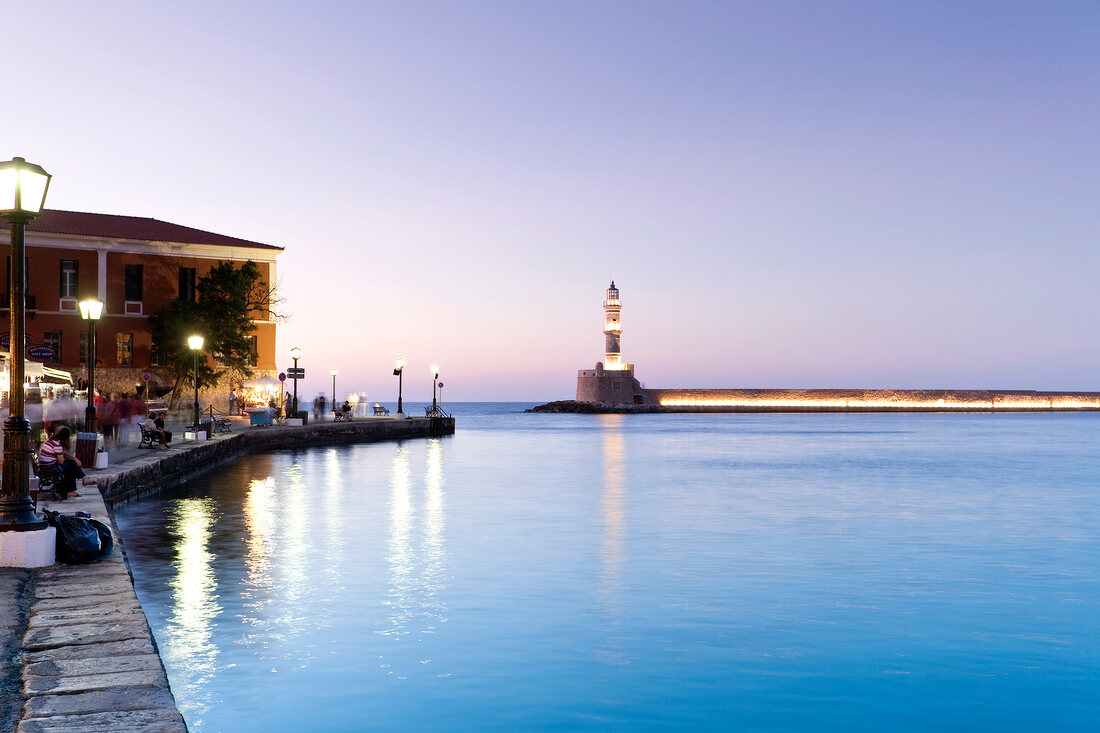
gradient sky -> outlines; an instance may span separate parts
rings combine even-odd
[[[449,400],[548,400],[574,397],[576,371],[602,359],[602,296],[611,276],[623,291],[623,355],[648,387],[1100,388],[1100,5],[1094,2],[286,2],[40,2],[6,5],[3,57],[9,92],[0,124],[1,158],[21,155],[53,173],[49,208],[147,216],[284,246],[280,279],[288,321],[280,328],[279,353],[302,346],[306,395],[330,388],[329,369],[340,369],[338,390],[367,390],[372,401],[394,399],[393,358],[407,358],[406,397],[430,400],[429,363],[439,361]]]

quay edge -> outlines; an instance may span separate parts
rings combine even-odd
[[[65,512],[83,511],[110,525],[115,537],[115,550],[91,565],[57,565],[33,570],[7,569],[0,585],[19,596],[7,602],[12,623],[3,631],[12,638],[6,647],[15,661],[0,692],[0,727],[26,733],[68,730],[155,730],[170,733],[186,733],[187,725],[177,706],[152,631],[135,592],[124,542],[111,515],[113,506],[156,493],[250,453],[454,435],[454,418],[414,418],[406,420],[372,419],[348,423],[323,423],[300,427],[248,428],[204,442],[182,443],[166,452],[144,451],[112,468],[91,471],[99,491],[86,486],[79,496],[59,503],[40,496],[39,508]]]
[[[299,427],[245,428],[213,440],[187,445],[187,451],[172,451],[167,454],[151,451],[148,457],[126,463],[114,470],[109,469],[96,473],[95,477],[106,504],[112,507],[158,493],[170,486],[176,486],[245,455],[288,449],[305,449],[337,445],[400,440],[452,435],[455,431],[455,419],[451,417],[440,418],[376,419],[336,423],[317,423]]]

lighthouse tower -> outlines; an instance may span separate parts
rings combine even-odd
[[[605,352],[604,369],[610,371],[622,370],[620,338],[621,338],[621,326],[620,322],[621,304],[618,290],[613,280],[609,286],[604,303],[605,319]]]

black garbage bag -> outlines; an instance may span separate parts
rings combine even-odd
[[[88,523],[98,531],[100,539],[101,545],[100,555],[109,555],[113,547],[113,537],[110,529],[106,524],[94,519],[87,519]]]
[[[88,519],[80,517],[63,515],[58,512],[46,512],[46,520],[57,529],[56,556],[58,561],[69,564],[89,563],[97,559],[102,548],[99,530],[89,523]]]

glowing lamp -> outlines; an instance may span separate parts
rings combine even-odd
[[[32,163],[27,163],[22,157],[16,157],[0,164],[0,214],[35,216],[42,211],[51,176],[41,167]]]
[[[101,317],[104,306],[104,303],[96,298],[91,298],[80,301],[79,308],[82,319],[88,321],[98,321]]]
[[[190,348],[195,351],[199,351],[203,348],[204,342],[204,337],[200,335],[193,335],[188,338],[188,344]]]

